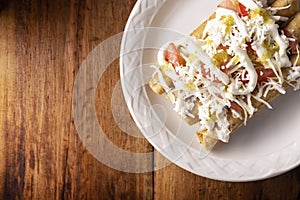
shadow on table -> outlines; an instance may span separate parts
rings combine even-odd
[[[8,5],[10,1],[8,0],[0,0],[0,11],[4,10]]]

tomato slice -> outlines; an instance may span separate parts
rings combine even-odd
[[[254,51],[251,45],[251,42],[246,42],[247,46],[246,49],[248,53],[256,53],[255,50]]]
[[[295,40],[290,40],[289,43],[289,45],[291,49],[293,54],[297,54],[299,50],[299,46],[298,42],[296,38],[289,30],[285,29],[284,30],[284,35],[289,38],[293,38]]]
[[[238,0],[223,0],[217,7],[228,9],[234,11],[240,15],[241,16],[245,16],[249,15],[249,12],[245,6],[237,1]]]
[[[262,68],[261,69],[257,69],[258,78],[258,82],[260,83],[268,81],[268,78],[276,76],[275,75],[275,74],[273,70],[272,69],[268,69]]]
[[[288,38],[293,38],[293,34],[288,30],[286,29],[283,30],[285,36],[290,37]]]
[[[247,46],[246,48],[248,56],[249,56],[252,61],[256,61],[258,58],[258,56],[255,50],[252,48],[251,43],[252,42],[246,42]]]
[[[256,69],[256,71],[258,75],[258,81],[257,79],[258,83],[268,82],[267,81],[269,80],[267,79],[275,76],[275,75],[274,71],[272,69],[260,68],[258,69]],[[246,77],[248,73],[247,71],[245,74],[245,77],[241,78],[240,81],[244,83],[248,83],[250,81],[246,79]]]
[[[224,51],[228,50],[229,46],[225,46],[222,44],[221,44],[216,48],[219,50],[224,50]]]
[[[174,43],[170,43],[167,49],[165,50],[164,55],[166,61],[170,63],[171,63],[174,68],[178,66],[182,66],[185,65],[185,60],[181,57],[179,52],[177,48]]]
[[[299,45],[297,41],[298,40],[293,40],[295,41],[290,41],[289,44],[291,48],[292,52],[292,54],[297,54],[299,50]]]
[[[248,16],[249,14],[249,10],[247,10],[247,9],[243,4],[239,3],[239,14],[243,17],[244,16]]]
[[[226,64],[221,66],[220,69],[222,72],[228,75],[229,74],[229,70],[227,69],[225,65],[227,64],[226,62]]]
[[[216,7],[223,8],[235,11],[235,12],[239,13],[239,8],[238,1],[236,0],[224,0]]]
[[[230,109],[233,110],[234,110],[241,115],[242,115],[243,109],[235,102],[231,102]]]

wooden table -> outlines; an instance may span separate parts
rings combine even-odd
[[[90,52],[94,48],[107,38],[122,31],[136,0],[51,0],[39,1],[35,0],[11,1],[2,1],[0,16],[0,166],[0,199],[295,199],[300,198],[300,167],[277,177],[262,181],[243,183],[233,183],[210,180],[190,173],[172,164],[160,170],[146,173],[126,173],[111,168],[103,164],[93,157],[83,144],[76,132],[72,110],[72,92],[76,75],[82,62]],[[157,164],[165,161],[145,139],[139,139],[127,135],[114,120],[110,99],[114,90],[119,83],[119,68],[118,61],[114,61],[106,71],[98,86],[96,102],[96,112],[101,125],[108,138],[116,145],[128,151],[137,152],[153,152],[152,163]],[[128,129],[133,133],[139,132],[129,116],[120,90],[117,90],[119,97],[118,102]]]

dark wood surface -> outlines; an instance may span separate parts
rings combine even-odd
[[[300,199],[300,167],[277,177],[261,181],[245,183],[233,183],[210,180],[190,173],[172,164],[162,169],[152,172],[135,174],[123,172],[107,167],[92,156],[85,147],[77,134],[74,123],[72,109],[72,92],[76,75],[80,65],[92,49],[108,38],[122,31],[136,0],[46,0],[42,1],[34,0],[2,0],[0,15],[0,193],[0,199],[183,199]],[[109,98],[103,95],[111,96],[120,78],[118,61],[114,61],[105,72],[105,76],[100,80],[97,91],[96,110],[98,118],[108,138],[116,145],[128,151],[137,152],[153,152],[153,147],[144,139],[139,139],[126,135],[114,120]],[[124,112],[124,120],[128,125],[128,130],[138,134],[138,130],[130,118],[121,93],[117,103]],[[167,161],[155,151],[152,158],[154,165]]]

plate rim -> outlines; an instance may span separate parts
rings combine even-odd
[[[146,21],[152,21],[152,20],[156,13],[160,8],[167,0],[138,0],[135,5],[128,19],[124,30],[124,34],[122,38],[120,56],[120,69],[121,85],[126,104],[134,121],[137,125],[139,129],[148,141],[156,150],[173,163],[182,168],[197,175],[212,179],[221,181],[234,182],[245,182],[262,180],[276,176],[277,176],[293,169],[300,165],[299,154],[297,161],[292,164],[285,165],[279,168],[274,169],[274,168],[262,174],[257,175],[232,177],[226,177],[218,175],[220,173],[208,174],[202,171],[193,170],[181,161],[173,161],[170,159],[170,155],[161,148],[152,140],[148,138],[146,133],[141,129],[141,125],[134,112],[134,110],[130,104],[127,100],[129,97],[126,91],[126,84],[122,77],[124,76],[124,63],[123,56],[124,47],[126,39],[126,33],[134,28],[146,28],[146,26],[142,27],[138,27],[138,25],[134,23],[132,19],[141,15],[141,11],[154,4],[160,4],[160,6],[157,6],[156,10],[153,10],[153,16],[146,16],[147,17]],[[280,155],[276,155],[280,158],[282,154],[286,155],[288,153],[283,153],[283,151],[287,151],[288,147],[286,147],[279,151],[271,153],[265,156],[271,157],[275,157],[275,153],[279,152]],[[234,163],[236,165],[241,165],[244,163],[238,163],[242,160],[235,161],[231,159],[230,164]],[[211,163],[215,163],[215,158],[209,158],[208,162],[210,163],[206,165],[211,165]],[[289,146],[298,146],[297,141]],[[260,159],[256,159],[254,166],[258,161]],[[248,164],[247,162],[250,160],[245,159],[244,161]],[[278,158],[271,159],[278,161]],[[149,28],[151,26],[151,22],[148,25]],[[144,15],[139,17],[145,17]]]

